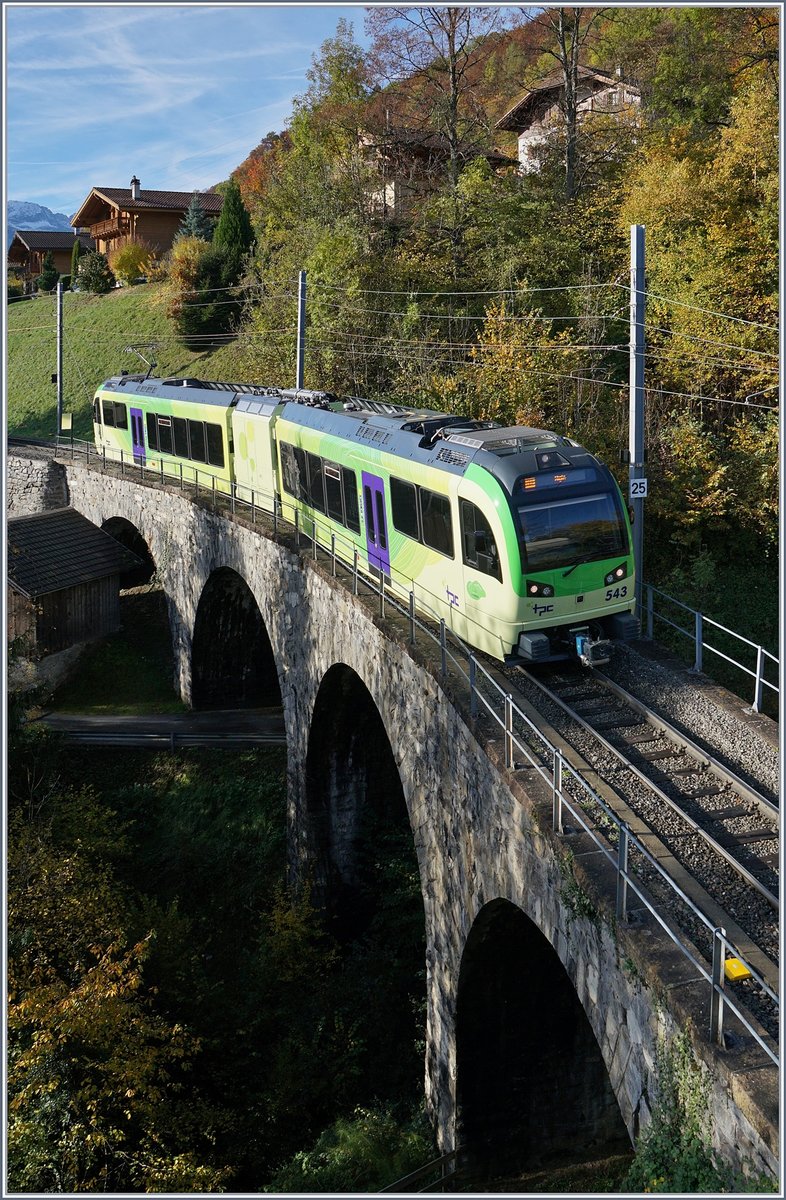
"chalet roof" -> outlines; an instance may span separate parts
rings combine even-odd
[[[548,108],[564,85],[564,77],[562,71],[555,71],[539,81],[526,91],[506,113],[495,123],[498,129],[522,132],[529,127],[539,111]],[[628,89],[638,92],[638,87],[632,81],[613,72],[579,65],[577,69],[579,80],[585,82],[596,82],[600,88],[620,83],[624,83]]]
[[[9,519],[7,523],[7,565],[8,581],[15,591],[32,600],[47,594],[115,575],[141,564],[139,557],[71,507]]]
[[[103,201],[114,207],[126,212],[161,211],[186,213],[195,191],[183,192],[147,189],[140,189],[137,198],[133,198],[131,187],[122,188],[102,187],[95,186],[90,192],[70,222],[74,225],[89,224],[85,211],[95,208],[95,202]],[[207,215],[219,215],[223,205],[223,196],[217,192],[208,191],[197,193],[201,206]]]
[[[388,157],[431,157],[443,160],[448,159],[450,152],[450,145],[446,136],[439,131],[421,130],[403,126],[389,126],[382,131],[366,134],[364,140],[366,146]],[[477,157],[483,157],[493,166],[515,165],[517,161],[495,150],[482,150],[468,145],[460,148],[460,158],[464,160]]]
[[[86,232],[34,230],[16,230],[12,243],[19,241],[24,248],[30,251],[44,250],[63,251],[71,250],[77,238],[86,250],[95,250],[95,244],[93,238]]]

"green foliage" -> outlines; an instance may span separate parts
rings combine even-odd
[[[83,253],[83,247],[79,237],[76,237],[72,248],[71,261],[71,280],[76,283],[78,273],[79,261]]]
[[[424,1165],[435,1153],[425,1120],[421,1116],[403,1125],[386,1109],[357,1108],[350,1117],[341,1118],[322,1133],[311,1150],[298,1152],[290,1162],[277,1171],[265,1192],[375,1192]]]
[[[206,214],[201,203],[198,192],[195,191],[179,228],[177,237],[194,237],[208,242],[212,240],[214,229],[214,223]]]
[[[708,1126],[708,1101],[707,1080],[693,1054],[688,1034],[679,1032],[669,1046],[661,1045],[658,1057],[658,1095],[650,1123],[639,1139],[634,1160],[622,1187],[625,1191],[682,1194],[728,1191],[731,1181],[718,1164],[712,1151]]]
[[[254,244],[254,234],[249,213],[243,202],[239,186],[234,179],[230,179],[225,189],[222,210],[213,234],[213,245],[217,251],[222,250],[223,254],[210,261],[221,261],[224,265],[221,269],[224,275],[233,283],[239,278],[243,260]]]
[[[94,251],[86,254],[80,258],[78,268],[77,281],[81,290],[95,294],[104,294],[110,291],[115,285],[115,277],[104,254]]]
[[[36,285],[39,291],[46,292],[51,291],[56,285],[59,279],[59,273],[54,264],[53,251],[48,251],[45,255],[41,274],[36,278]]]
[[[24,295],[24,286],[22,280],[9,275],[7,282],[7,297],[9,302],[18,300]]]

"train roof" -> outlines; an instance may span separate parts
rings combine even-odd
[[[456,474],[463,474],[471,462],[483,467],[511,493],[518,478],[544,470],[597,463],[595,457],[576,442],[552,431],[524,426],[505,427],[494,421],[475,420],[433,410],[354,397],[341,399],[331,392],[280,388],[187,378],[166,378],[126,374],[113,377],[102,385],[102,389],[175,400],[184,400],[268,415],[277,408],[279,417],[294,424]]]

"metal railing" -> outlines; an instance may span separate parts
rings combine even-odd
[[[774,664],[774,672],[779,670],[779,659],[759,644],[729,629],[718,622],[649,584],[644,584],[644,612],[646,637],[653,639],[654,622],[658,620],[682,636],[693,642],[694,662],[693,670],[701,672],[704,666],[704,652],[708,651],[743,672],[754,680],[753,712],[761,711],[765,687],[779,697],[779,685],[766,678],[768,664]],[[714,629],[755,651],[755,669],[750,668],[706,640],[706,627]],[[691,628],[685,628],[662,612],[655,611],[655,596],[691,616]]]
[[[418,632],[439,646],[441,676],[446,677],[450,669],[466,684],[471,715],[487,714],[503,738],[505,766],[513,772],[526,765],[533,769],[552,793],[552,829],[564,837],[564,812],[568,812],[614,869],[616,878],[616,921],[627,922],[630,910],[629,893],[633,893],[675,946],[708,985],[707,1030],[711,1040],[723,1045],[724,1012],[728,1008],[777,1067],[778,1055],[725,989],[725,958],[736,957],[779,1012],[779,997],[720,928],[715,926],[691,900],[625,823],[515,703],[474,653],[447,626],[439,612],[444,602],[398,573],[370,575],[359,556],[357,544],[307,513],[304,518],[296,502],[283,501],[279,494],[231,485],[204,469],[200,493],[200,471],[195,467],[193,480],[185,479],[182,462],[171,472],[137,463],[128,466],[120,452],[114,460],[124,473],[129,470],[156,481],[172,480],[182,488],[193,482],[195,495],[209,497],[215,509],[219,504],[234,513],[239,506],[247,510],[254,524],[258,514],[270,521],[276,534],[282,521],[294,531],[297,548],[305,536],[316,560],[320,548],[329,556],[332,576],[340,565],[350,573],[352,592],[357,596],[361,585],[377,598],[380,617],[389,605],[408,621],[410,641],[414,643]],[[665,917],[650,898],[640,871],[630,863],[632,855],[640,860],[708,932],[712,949],[712,966],[700,960],[683,932]],[[93,461],[102,470],[114,457],[93,450]],[[418,610],[438,625],[438,633],[417,616]],[[90,442],[85,457],[90,464]],[[595,822],[587,815],[594,810]]]
[[[395,1182],[379,1190],[378,1194],[415,1192],[419,1194],[444,1190],[445,1183],[457,1175],[463,1165],[464,1149],[455,1149],[429,1162]]]

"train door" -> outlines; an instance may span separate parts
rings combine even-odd
[[[143,466],[145,462],[144,427],[142,409],[131,407],[130,412],[131,424],[132,446],[134,461],[137,465]]]
[[[381,478],[364,471],[362,475],[362,480],[369,565],[374,574],[384,573],[386,579],[390,580],[390,562],[384,494],[384,484]]]

